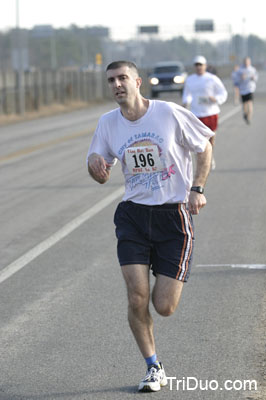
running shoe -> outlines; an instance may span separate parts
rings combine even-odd
[[[140,382],[138,390],[141,392],[155,392],[160,390],[162,386],[166,386],[167,384],[167,378],[162,363],[158,363],[161,365],[159,366],[155,364],[150,366],[149,367],[146,374],[146,375],[142,381]]]

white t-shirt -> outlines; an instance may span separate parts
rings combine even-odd
[[[258,74],[255,68],[252,66],[247,67],[243,66],[242,68],[241,66],[237,72],[237,80],[236,80],[239,87],[240,95],[244,95],[255,92],[256,87],[256,83],[258,79]]]
[[[189,111],[173,103],[155,100],[149,100],[149,106],[147,112],[140,119],[133,121],[124,118],[119,108],[105,114],[100,118],[89,149],[87,159],[91,153],[101,154],[108,163],[114,164],[117,158],[121,163],[125,180],[125,194],[122,200],[130,200],[136,203],[151,205],[181,202],[187,202],[193,178],[191,152],[204,152],[208,139],[215,134],[202,123]]]
[[[223,84],[219,78],[215,75],[208,72],[205,72],[203,75],[193,74],[188,77],[185,84],[182,101],[183,101],[183,104],[190,104],[190,111],[198,117],[205,117],[218,114],[220,111],[219,105],[223,104],[227,98],[227,92]],[[215,97],[216,103],[212,102],[209,98],[211,96]]]

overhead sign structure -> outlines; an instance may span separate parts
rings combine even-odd
[[[50,37],[54,35],[54,29],[52,25],[37,25],[32,28],[31,33],[33,37],[41,38],[45,38]]]
[[[195,32],[213,32],[214,30],[214,24],[213,20],[209,19],[197,19],[196,21],[195,19],[195,24],[194,26]]]
[[[139,26],[138,29],[139,33],[144,34],[142,33],[146,34],[144,33],[151,34],[158,34],[159,32],[159,26],[152,25],[154,26]]]
[[[95,26],[91,27],[87,27],[86,29],[86,31],[90,36],[101,37],[109,37],[109,28],[104,27],[100,26]]]

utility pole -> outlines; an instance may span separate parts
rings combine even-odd
[[[18,90],[19,108],[19,112],[20,114],[24,114],[25,110],[25,96],[23,84],[23,72],[24,74],[23,66],[23,62],[22,47],[20,30],[19,23],[19,0],[16,0],[16,20],[17,46],[18,66]]]
[[[244,17],[242,20],[242,57],[243,59],[248,56],[247,51],[247,46],[246,29],[246,20]]]
[[[50,39],[51,58],[51,67],[54,72],[57,68],[57,60],[56,43],[56,36],[55,38],[56,33],[54,29],[53,30]]]

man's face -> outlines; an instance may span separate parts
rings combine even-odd
[[[136,72],[132,69],[127,66],[123,66],[117,69],[107,70],[107,78],[109,87],[115,100],[119,104],[126,104],[138,94],[141,83],[141,78],[139,78]]]
[[[207,66],[206,64],[196,63],[195,65],[194,63],[196,74],[201,75],[203,75],[206,71]]]

